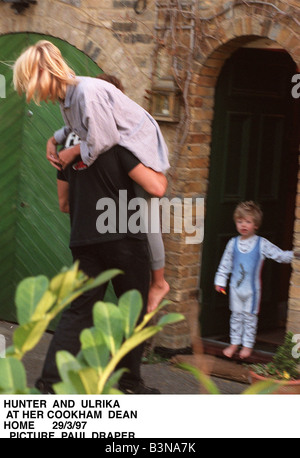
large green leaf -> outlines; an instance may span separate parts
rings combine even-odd
[[[27,278],[20,282],[18,286],[16,291],[15,300],[17,308],[17,316],[19,324],[24,324],[29,322],[38,304],[48,288],[49,282],[46,276],[40,275],[41,276]]]
[[[75,263],[68,271],[60,273],[51,280],[50,285],[50,289],[57,297],[59,301],[72,292],[73,292],[77,277],[77,266]]]
[[[50,291],[48,289],[42,297],[35,310],[31,317],[31,321],[36,321],[42,319],[45,315],[51,308],[54,304],[57,299],[56,295],[55,295]]]
[[[47,328],[50,321],[50,316],[45,315],[45,317],[39,321],[33,322],[28,323],[21,326],[16,329],[13,335],[13,341],[15,349],[16,355],[19,355],[21,357],[27,352],[31,350],[39,341],[42,337]]]
[[[121,270],[117,269],[111,269],[106,271],[105,271],[98,275],[98,276],[87,281],[85,285],[82,290],[84,292],[91,289],[101,285],[107,283],[116,276],[123,273]]]
[[[78,284],[79,281],[75,282],[77,288],[67,293],[65,297],[62,297],[60,301],[53,307],[51,311],[52,315],[52,319],[64,309],[68,305],[79,296],[84,293],[101,285],[106,283],[117,275],[121,273],[121,271],[117,269],[112,269],[104,272],[100,274],[95,278],[87,279],[87,277],[83,277],[85,281],[83,281],[82,273],[78,272],[79,279],[81,280],[81,284]]]
[[[125,340],[123,344],[115,356],[111,360],[103,372],[100,382],[100,386],[99,393],[102,392],[107,381],[115,369],[117,365],[123,358],[127,354],[133,349],[145,341],[152,337],[163,328],[159,326],[152,326],[144,329],[137,333],[134,333],[129,339]]]
[[[122,347],[120,350],[119,355],[120,359],[121,359],[134,348],[135,348],[145,341],[152,337],[160,331],[162,330],[162,326],[150,326],[133,335],[123,343]]]
[[[162,316],[157,324],[159,326],[164,326],[170,324],[171,324],[184,320],[185,318],[182,314],[176,313],[170,313]]]
[[[4,358],[0,360],[0,393],[10,393],[15,394],[22,393],[26,393],[27,391],[26,373],[22,363],[18,360],[14,358]]]
[[[118,304],[120,310],[123,316],[124,322],[124,327],[125,339],[131,336],[133,332],[141,312],[143,305],[143,301],[142,296],[140,292],[136,290],[132,290],[123,294],[120,298]]]
[[[140,324],[136,327],[134,332],[136,333],[138,332],[145,327],[158,312],[167,305],[170,304],[170,301],[164,300],[159,305],[155,310],[151,312],[146,314]]]
[[[112,391],[114,391],[114,394],[124,394],[120,391],[115,391],[114,387],[118,382],[123,374],[129,371],[125,368],[121,368],[112,374],[112,375],[108,380],[103,389],[102,395],[103,394],[113,394]]]
[[[70,371],[76,371],[81,369],[81,365],[73,355],[67,351],[61,350],[56,353],[56,362],[60,377],[66,383],[70,383],[70,380],[69,375]]]
[[[76,372],[70,372],[69,377],[72,384],[75,388],[78,394],[98,394],[98,389],[99,375],[95,369],[88,367],[89,368],[84,368]]]
[[[81,352],[84,358],[89,365],[94,368],[99,369],[100,373],[107,364],[109,359],[110,353],[109,349],[107,346],[101,329],[97,328],[92,328],[83,330],[80,336],[81,346]]]
[[[106,344],[110,350],[111,354],[115,355],[121,345],[123,339],[124,333],[124,323],[122,314],[119,308],[114,304],[101,302],[97,302],[94,306],[93,313],[94,325],[102,331]]]
[[[61,395],[69,394],[74,395],[78,394],[76,389],[73,385],[72,383],[63,382],[59,382],[55,384],[54,384],[52,388],[56,394]]]

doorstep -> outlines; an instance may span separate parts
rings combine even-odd
[[[171,363],[176,364],[187,364],[199,369],[208,375],[245,384],[249,384],[248,369],[245,364],[222,358],[215,356],[205,354],[203,355],[176,355],[171,359]]]
[[[249,364],[266,363],[270,362],[272,360],[274,353],[270,351],[264,351],[256,347],[255,347],[250,357],[242,361],[240,360],[238,351],[232,358],[232,361]],[[214,339],[204,338],[202,340],[203,351],[205,355],[206,354],[216,356],[224,358],[223,351],[229,344],[226,342]]]

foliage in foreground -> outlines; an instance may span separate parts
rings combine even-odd
[[[292,332],[287,332],[285,338],[283,345],[279,346],[276,351],[274,356],[271,362],[266,364],[256,364],[250,365],[250,369],[254,371],[255,373],[264,377],[271,377],[277,380],[298,380],[300,377],[298,364],[297,360],[293,355],[293,348],[295,347],[295,343],[293,340],[293,336],[294,336]]]
[[[184,319],[183,315],[172,313],[163,315],[155,326],[147,326],[154,315],[169,302],[164,301],[156,311],[146,315],[141,323],[137,324],[142,307],[142,296],[137,290],[130,290],[120,297],[117,305],[107,302],[96,302],[93,311],[93,327],[82,331],[80,336],[81,350],[76,357],[65,351],[59,351],[56,356],[57,365],[61,379],[53,388],[56,394],[122,394],[114,387],[123,373],[124,369],[115,372],[116,366],[125,355],[140,344],[153,336],[160,331],[167,325]],[[38,389],[27,387],[26,373],[22,360],[26,353],[33,349],[38,343],[52,320],[66,308],[75,299],[86,291],[106,283],[121,272],[117,270],[110,270],[103,273],[94,279],[90,279],[78,270],[78,262],[69,269],[65,269],[51,280],[42,275],[25,279],[17,287],[15,299],[19,326],[13,334],[13,345],[6,351],[6,357],[0,360],[0,394],[39,394]]]

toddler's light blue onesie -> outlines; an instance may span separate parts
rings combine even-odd
[[[265,238],[256,235],[244,240],[240,237],[232,238],[227,245],[216,274],[215,279],[215,285],[226,287],[229,276],[231,273],[230,286],[230,308],[231,312],[230,329],[231,344],[237,345],[241,344],[248,348],[253,348],[255,343],[258,319],[261,297],[261,276],[264,260],[268,258],[280,263],[290,263],[293,258],[293,251],[284,251],[280,249]]]

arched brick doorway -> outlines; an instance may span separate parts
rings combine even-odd
[[[233,209],[238,202],[244,200],[257,200],[263,205],[265,220],[261,234],[283,248],[292,250],[293,240],[294,212],[297,183],[298,146],[299,142],[298,130],[294,126],[300,121],[295,110],[299,105],[291,96],[291,77],[296,71],[296,65],[287,53],[277,49],[241,48],[226,61],[218,80],[215,99],[209,183],[207,199],[206,234],[204,241],[201,277],[202,299],[202,312],[201,316],[202,334],[228,343],[228,299],[213,292],[213,277],[226,243],[235,233],[232,217]],[[289,289],[290,269],[268,263],[265,267],[264,278],[264,288],[260,323],[262,331],[272,330],[268,338],[264,332],[262,340],[277,342],[277,336],[282,337],[285,331],[287,302]]]

